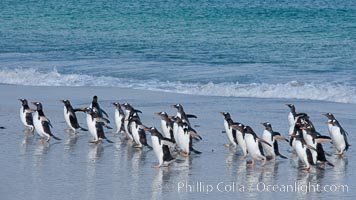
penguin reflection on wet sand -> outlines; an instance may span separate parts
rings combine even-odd
[[[159,163],[159,164],[152,167],[157,168],[159,168],[163,166],[169,167],[171,163],[175,161],[175,158],[172,157],[169,147],[172,146],[173,148],[174,144],[171,140],[162,136],[162,135],[156,128],[152,127],[145,127],[144,129],[145,131],[149,131],[151,134],[152,146]]]
[[[238,144],[236,136],[236,130],[231,127],[233,123],[233,121],[231,117],[230,113],[226,112],[220,112],[224,117],[224,126],[226,134],[230,142],[230,143],[224,145],[228,147],[232,145],[233,145],[235,150],[237,150],[237,144]]]
[[[337,151],[337,155],[341,157],[345,154],[343,153],[348,150],[350,145],[348,142],[348,140],[347,135],[348,135],[347,131],[343,129],[343,128],[333,115],[334,114],[328,113],[322,115],[327,116],[329,120],[327,121],[329,132],[332,142],[335,147],[335,148]]]
[[[263,123],[261,123],[265,128],[264,132],[263,130],[262,139],[263,139],[268,142],[271,146],[268,145],[264,143],[262,143],[263,148],[266,158],[271,159],[276,159],[276,156],[278,156],[284,159],[286,159],[288,158],[280,154],[277,140],[282,140],[287,142],[288,144],[289,140],[284,137],[278,132],[273,131],[272,126],[270,123],[266,122]]]
[[[30,108],[26,99],[19,99],[20,102],[21,100],[22,106],[21,104],[20,114],[20,118],[23,124],[28,128],[27,132],[32,133],[34,132],[35,128],[34,129],[33,118],[33,114],[35,111],[31,109]]]
[[[114,143],[106,137],[104,132],[103,125],[104,124],[110,123],[110,121],[108,119],[101,117],[98,116],[98,113],[94,112],[92,108],[88,107],[89,108],[81,108],[82,110],[86,112],[87,116],[86,117],[87,124],[89,132],[93,137],[91,143],[97,143],[97,144],[101,143],[103,139],[110,143]]]
[[[262,143],[264,143],[271,147],[273,147],[268,142],[261,138],[259,138],[250,126],[244,126],[244,127],[236,125],[232,125],[235,127],[233,128],[238,128],[243,134],[244,140],[245,138],[246,145],[248,152],[252,159],[252,163],[246,165],[253,167],[255,162],[255,160],[263,160],[262,167],[266,164],[267,160],[267,159],[264,154],[263,150]]]
[[[34,112],[33,120],[35,129],[41,138],[39,141],[40,142],[49,142],[51,138],[52,137],[57,140],[61,140],[61,139],[53,135],[51,131],[52,126],[50,121],[45,115],[43,111],[43,107],[41,103],[39,102],[33,102],[31,103],[37,107],[37,109],[35,113]],[[45,139],[46,137],[46,141]]]
[[[77,117],[75,113],[75,112],[80,111],[85,112],[80,109],[82,108],[74,109],[72,106],[69,100],[60,100],[60,102],[64,103],[64,117],[66,122],[70,129],[66,129],[65,132],[69,132],[72,130],[74,134],[77,134],[77,130],[79,129],[83,131],[89,131],[86,129],[81,127],[78,122]]]

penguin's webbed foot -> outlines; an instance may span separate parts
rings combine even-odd
[[[224,146],[229,147],[233,144],[230,143],[226,143],[225,145],[224,143]]]
[[[38,140],[38,142],[43,143],[44,141],[44,139],[42,138]]]
[[[155,169],[162,167],[159,165],[153,165],[152,168],[157,168]]]
[[[181,152],[181,155],[184,157],[189,157],[189,153],[185,152]]]
[[[69,133],[71,132],[71,129],[65,129],[64,132]]]

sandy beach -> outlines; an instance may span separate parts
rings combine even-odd
[[[284,104],[291,103],[296,105],[297,112],[305,112],[309,114],[318,131],[327,136],[326,118],[322,114],[326,112],[332,112],[348,132],[351,145],[355,139],[353,132],[356,105],[318,101],[305,101],[299,100],[198,96],[108,87],[44,87],[0,85],[0,126],[7,128],[0,131],[2,137],[0,141],[1,149],[0,155],[2,184],[0,191],[3,199],[115,199],[124,198],[165,199],[169,198],[178,199],[212,199],[227,197],[252,199],[257,198],[291,198],[296,199],[330,197],[347,197],[354,196],[353,181],[356,175],[352,169],[355,164],[353,145],[342,160],[334,156],[327,158],[336,165],[322,170],[314,169],[309,173],[301,170],[296,157],[291,152],[288,143],[280,143],[280,151],[290,159],[279,159],[275,162],[270,162],[262,169],[258,161],[254,169],[246,167],[246,161],[239,156],[239,150],[235,153],[222,144],[229,142],[223,131],[223,119],[219,112],[224,111],[230,112],[234,120],[251,126],[260,136],[263,130],[261,122],[270,122],[275,130],[286,136],[288,129],[287,117],[289,110]],[[160,130],[159,118],[154,116],[154,112],[165,111],[172,115],[177,112],[169,106],[176,103],[183,104],[186,112],[197,115],[198,119],[191,120],[204,140],[194,144],[196,149],[203,152],[200,156],[192,154],[189,158],[177,157],[181,161],[173,164],[171,168],[154,169],[150,167],[157,163],[154,153],[148,149],[138,150],[131,147],[123,135],[114,135],[107,131],[107,137],[115,142],[114,144],[104,143],[100,145],[89,144],[90,134],[81,130],[77,137],[63,131],[67,128],[63,116],[63,106],[59,99],[70,99],[74,107],[88,106],[93,95],[97,95],[101,106],[109,115],[111,125],[115,130],[113,101],[127,102],[142,111],[142,122],[148,126],[155,126]],[[45,113],[52,121],[54,134],[63,140],[59,141],[51,140],[50,144],[41,144],[36,141],[38,136],[25,135],[19,116],[20,103],[18,98],[25,98],[31,101],[39,101],[43,103]],[[282,186],[295,185],[348,185],[348,191],[326,192],[305,192],[301,189],[293,191],[266,191],[268,185]],[[81,124],[85,127],[85,114],[77,114]],[[324,147],[328,153],[335,153],[330,144],[325,144]]]

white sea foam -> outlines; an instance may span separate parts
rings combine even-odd
[[[345,103],[356,103],[356,89],[355,87],[338,84],[333,84],[327,83],[323,84],[319,83],[308,83],[293,81],[286,83],[273,84],[261,83],[244,84],[234,83],[213,83],[211,82],[206,84],[194,83],[171,82],[167,81],[165,82],[154,80],[139,80],[125,79],[103,76],[96,77],[96,76],[76,74],[61,74],[55,69],[49,72],[44,73],[33,69],[6,69],[0,71],[0,84],[24,85],[39,86],[101,86],[120,87],[158,91],[199,95],[220,96],[243,97],[270,98],[284,98],[288,99],[292,98],[310,100],[318,100]]]

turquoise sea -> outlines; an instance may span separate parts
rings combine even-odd
[[[290,98],[321,100],[346,103],[356,103],[356,71],[354,70],[356,61],[356,2],[352,0],[255,1],[229,0],[170,0],[166,1],[154,0],[124,1],[104,0],[90,1],[86,0],[66,1],[43,0],[37,1],[2,0],[0,4],[0,83],[5,84],[32,85],[107,86],[135,88],[183,93],[220,96]]]

